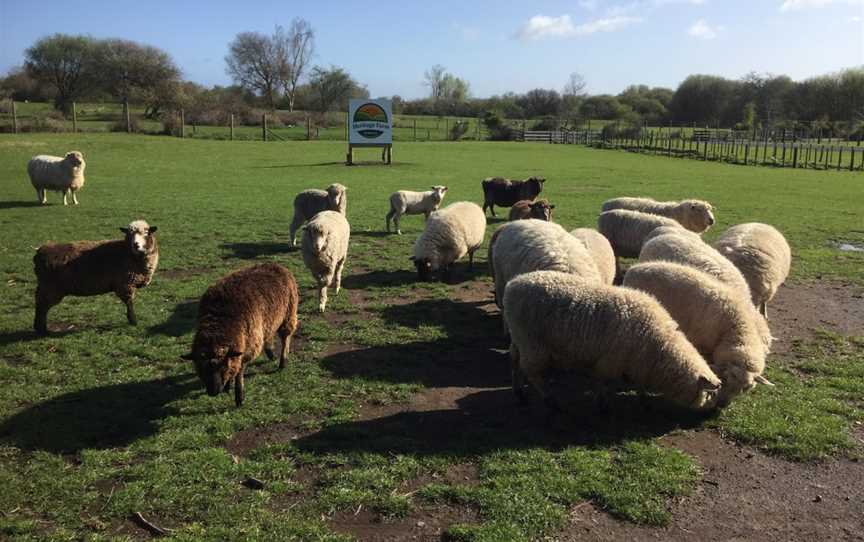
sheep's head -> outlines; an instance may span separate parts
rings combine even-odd
[[[132,253],[140,256],[144,256],[153,252],[156,246],[156,241],[155,234],[157,230],[157,226],[150,226],[145,220],[135,220],[126,227],[121,227],[120,230],[125,234],[127,243],[129,248]]]
[[[227,385],[239,374],[242,368],[243,353],[228,346],[203,346],[195,345],[191,353],[183,356],[183,359],[191,360],[201,381],[205,385],[208,395],[215,396],[227,389]]]
[[[72,168],[77,168],[84,165],[84,161],[82,152],[77,151],[72,151],[65,154],[64,161]]]
[[[741,347],[727,349],[722,350],[716,354],[711,362],[711,367],[723,381],[723,386],[718,398],[718,406],[725,407],[737,396],[750,390],[758,383],[774,386],[760,374],[764,368],[765,351],[757,347],[754,352],[753,348]]]
[[[696,397],[690,404],[691,409],[705,411],[715,409],[718,405],[718,399],[724,388],[724,384],[714,375],[702,375],[698,377],[696,385]]]
[[[535,177],[531,177],[524,181],[523,188],[526,199],[534,200],[542,191],[546,178]]]
[[[334,183],[327,187],[326,191],[328,195],[330,210],[336,211],[345,214],[345,209],[347,205],[346,192],[347,188],[343,185],[338,183]]]
[[[303,244],[307,246],[316,254],[320,254],[324,249],[327,243],[327,234],[325,230],[320,227],[320,224],[314,223],[309,223],[304,230],[304,239]]]
[[[537,200],[530,205],[530,218],[534,218],[546,221],[551,221],[552,217],[552,210],[556,207],[550,204],[546,199],[540,199],[542,200]]]
[[[426,281],[430,280],[432,274],[435,269],[433,269],[433,265],[431,260],[427,258],[417,258],[412,256],[408,259],[412,260],[417,270],[418,276],[418,280],[422,281]]]
[[[715,223],[715,218],[713,214],[713,208],[710,203],[700,200],[684,200],[679,205],[681,208],[678,214],[682,217],[680,221],[689,230],[700,233],[705,231]]]
[[[440,202],[444,197],[448,189],[448,187],[439,185],[436,185],[431,187]]]

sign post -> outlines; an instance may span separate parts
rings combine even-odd
[[[391,164],[392,156],[392,110],[391,101],[386,99],[351,99],[349,102],[347,123],[348,129],[348,150],[346,158],[346,165],[353,165],[353,152],[354,148],[377,147],[382,147],[382,161],[387,164]]]

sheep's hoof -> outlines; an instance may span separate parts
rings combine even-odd
[[[325,306],[321,305],[318,308],[318,312],[322,314],[325,312]]]

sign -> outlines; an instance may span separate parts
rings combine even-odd
[[[348,112],[349,144],[354,145],[384,146],[392,144],[392,110],[391,101],[386,99],[350,99]]]

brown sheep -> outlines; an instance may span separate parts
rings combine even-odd
[[[514,181],[499,177],[489,178],[482,181],[481,184],[484,194],[484,201],[483,208],[484,214],[488,207],[491,212],[492,216],[496,216],[494,209],[494,205],[509,207],[521,200],[534,200],[541,192],[546,179],[537,177],[531,177],[523,181]]]
[[[182,357],[194,362],[197,374],[206,387],[208,395],[215,396],[221,391],[229,391],[233,381],[236,407],[242,406],[244,398],[244,373],[247,363],[257,358],[264,349],[270,359],[274,357],[270,346],[277,333],[282,343],[279,358],[279,370],[284,368],[292,337],[298,326],[297,312],[299,300],[297,283],[289,270],[275,263],[263,263],[236,271],[222,278],[208,288],[198,306],[197,327],[190,354]]]
[[[133,302],[136,290],[150,284],[158,264],[159,251],[155,233],[158,227],[149,225],[145,220],[137,220],[120,229],[125,235],[125,239],[97,241],[86,241],[64,244],[47,243],[39,248],[34,258],[34,268],[38,283],[35,296],[35,312],[34,329],[39,334],[47,334],[47,314],[50,308],[60,303],[66,295],[89,296],[113,292],[126,304],[128,324],[137,325]]]
[[[552,221],[552,210],[556,207],[550,203],[545,199],[541,199],[535,201],[523,200],[516,202],[512,207],[509,214],[509,221],[520,220],[534,218],[546,221]]]

